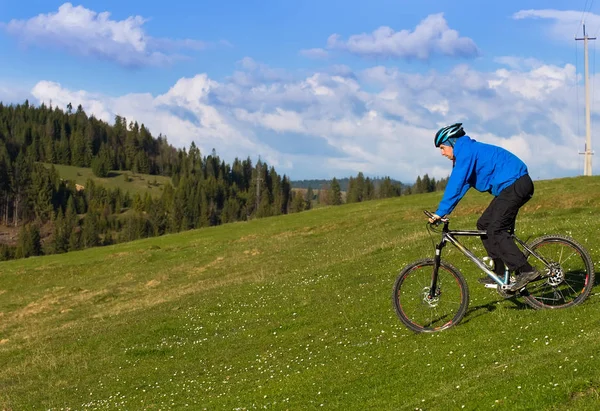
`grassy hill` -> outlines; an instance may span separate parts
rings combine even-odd
[[[54,166],[62,179],[75,181],[79,185],[85,186],[89,178],[98,184],[112,190],[119,188],[124,192],[128,191],[132,197],[137,192],[143,197],[146,192],[149,192],[152,197],[159,197],[162,193],[163,189],[166,184],[171,184],[170,177],[134,173],[130,171],[114,170],[110,172],[108,178],[100,178],[94,175],[91,168],[85,168],[72,166],[60,165],[55,164]],[[49,168],[51,164],[44,164]]]
[[[297,214],[226,225],[84,251],[0,263],[0,408],[16,410],[43,409],[351,409],[438,410],[461,409],[549,409],[554,410],[597,409],[600,389],[600,356],[596,350],[600,334],[600,300],[597,286],[583,305],[560,311],[535,311],[516,299],[505,300],[476,282],[480,274],[449,246],[445,257],[464,272],[471,291],[470,307],[464,320],[457,326],[441,333],[413,335],[396,317],[390,299],[394,279],[405,264],[433,253],[421,209],[433,209],[441,197],[441,192],[319,209]],[[597,209],[600,177],[536,181],[536,195],[523,209],[516,228],[524,238],[551,233],[570,234],[589,249],[600,277],[600,226]],[[472,228],[491,197],[471,191],[453,214],[452,227]],[[465,241],[475,252],[482,253],[482,245],[475,239]]]

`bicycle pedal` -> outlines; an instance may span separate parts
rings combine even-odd
[[[487,288],[493,289],[497,289],[498,285],[499,284],[484,284],[484,287]]]

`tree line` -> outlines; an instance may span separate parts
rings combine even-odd
[[[0,105],[0,221],[3,225],[20,228],[17,245],[0,244],[0,260],[45,254],[60,253],[226,223],[308,210],[315,204],[337,205],[439,189],[441,183],[426,176],[418,178],[414,186],[405,186],[387,177],[380,179],[365,178],[362,173],[348,179],[347,190],[343,194],[337,179],[314,190],[310,187],[305,191],[292,190],[290,179],[262,161],[235,159],[231,165],[224,162],[214,150],[208,155],[203,155],[193,141],[188,149],[175,149],[162,134],[155,139],[146,127],[117,115],[113,126],[86,114],[80,104],[76,110],[69,104],[66,110],[42,104],[37,107],[26,102],[19,105]],[[84,190],[78,189],[74,182],[62,179],[52,164],[90,167],[96,176],[107,177],[111,170],[127,170],[133,173],[168,176],[173,183],[165,186],[160,196],[152,197],[149,193],[132,195],[121,189],[108,189],[88,179]]]
[[[144,126],[116,115],[114,126],[86,114],[80,105],[74,112],[69,104],[66,111],[41,104],[37,108],[27,102],[19,105],[0,105],[0,221],[4,226],[20,227],[17,246],[5,244],[0,246],[0,258],[4,259],[62,252],[230,222],[288,213],[294,196],[288,177],[280,175],[265,162],[235,159],[232,164],[226,164],[214,151],[205,157],[193,142],[188,149],[176,149],[168,144],[165,136],[154,138]],[[107,176],[110,170],[128,170],[134,173],[170,176],[173,185],[166,185],[159,198],[148,194],[131,196],[120,188],[110,190],[88,179],[84,190],[79,190],[73,181],[64,181],[50,163],[92,168],[97,177]]]

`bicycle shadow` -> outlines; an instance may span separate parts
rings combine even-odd
[[[508,309],[515,310],[523,310],[531,308],[525,303],[519,300],[518,296],[514,296],[509,298],[499,298],[496,300],[490,301],[487,303],[476,306],[470,306],[467,310],[464,317],[461,321],[461,323],[466,323],[481,316],[492,312],[498,309],[500,304],[504,301],[509,301],[515,306]]]
[[[495,311],[503,301],[508,301],[513,304],[513,306],[506,307],[511,310],[525,310],[533,308],[521,300],[526,294],[516,294],[516,295],[506,298],[499,297],[499,298],[477,306],[469,306],[461,323],[466,323],[487,313]],[[600,303],[600,299],[591,300],[589,297],[600,294],[600,290],[596,292],[592,292],[585,301],[586,304],[595,304]],[[594,287],[600,285],[600,270],[595,273]]]

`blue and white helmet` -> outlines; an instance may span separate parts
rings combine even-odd
[[[439,147],[450,139],[449,145],[454,146],[455,139],[464,136],[465,132],[462,127],[462,123],[455,123],[455,124],[444,127],[439,130],[436,134],[434,140],[435,147]]]

